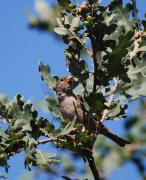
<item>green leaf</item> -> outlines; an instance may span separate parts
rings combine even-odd
[[[61,10],[61,8],[57,5],[59,4],[54,4],[54,5],[50,7],[48,3],[45,1],[38,1],[34,2],[36,3],[36,8],[37,16],[36,13],[32,15],[32,13],[29,13],[28,16],[29,23],[29,27],[37,30],[46,31],[50,33],[56,37],[58,37],[56,33],[54,33],[54,27],[57,25],[56,18],[60,16]]]
[[[49,88],[53,88],[52,89],[56,87],[56,83],[58,78],[56,77],[58,76],[51,76],[51,72],[50,67],[49,65],[44,65],[41,61],[39,64],[39,70],[41,74],[42,80],[45,81]]]
[[[76,29],[76,27],[77,27],[80,20],[80,18],[78,17],[73,17],[71,22],[71,26],[72,30]]]
[[[70,159],[65,156],[61,156],[61,160],[60,158],[61,164],[65,170],[66,173],[71,173],[75,171],[75,168],[73,164],[71,159]]]
[[[126,91],[126,93],[128,93],[131,97],[132,100],[136,99],[141,96],[146,96],[146,89],[145,91],[146,83],[146,63],[145,58],[144,56],[141,60],[137,59],[134,61],[136,65],[136,67],[135,67],[132,65],[129,66],[129,69],[127,73],[129,78],[130,78],[132,86],[131,88]]]
[[[146,52],[146,35],[145,35],[141,37],[141,41],[140,46],[138,50],[140,51],[138,52]]]
[[[130,30],[132,30],[132,25],[129,19],[130,19],[130,16],[131,8],[130,4],[126,4],[126,5],[124,8],[122,3],[115,0],[113,0],[109,6],[109,10],[112,11],[112,15],[111,13],[112,18],[112,22],[116,22],[118,26],[124,26],[126,31],[126,32]],[[109,18],[111,19],[110,15]]]
[[[3,179],[7,179],[7,177],[2,173],[0,173],[0,178]]]
[[[23,103],[25,104],[21,107],[19,105],[19,100],[16,104],[16,102],[14,102],[12,107],[11,108],[13,112],[13,117],[12,121],[13,123],[11,129],[11,131],[15,131],[22,130],[20,131],[24,132],[32,131],[31,123],[33,118],[32,105],[31,103],[30,105],[30,102]]]
[[[48,164],[52,163],[56,163],[60,161],[56,160],[56,155],[51,153],[46,152],[36,149],[35,156],[36,160],[36,164],[39,166],[48,166]]]
[[[134,31],[130,31],[126,34],[122,34],[119,38],[119,41],[116,47],[113,49],[111,54],[110,55],[112,60],[113,56],[114,58],[118,58],[120,59],[126,55],[128,51],[129,50],[125,50],[130,47],[133,41],[132,39],[134,35]]]
[[[30,174],[30,172],[28,173],[29,172],[22,174],[19,178],[19,180],[34,180],[34,179],[36,176],[36,174],[31,172]]]
[[[125,104],[124,105],[119,102],[119,103],[113,105],[113,108],[112,106],[109,112],[108,117],[108,118],[113,119],[111,120],[116,119],[123,118],[126,113],[126,110],[128,106]]]
[[[58,118],[64,119],[63,118],[61,114],[59,104],[57,98],[53,96],[46,96],[46,100],[47,102],[48,108],[52,114]]]
[[[90,93],[89,96],[88,96],[85,98],[87,102],[90,107],[92,112],[97,113],[102,113],[104,109],[106,109],[107,108],[105,104],[105,100],[102,93],[95,93],[97,94]]]
[[[57,34],[62,35],[64,36],[69,34],[68,30],[66,28],[62,27],[55,27],[54,30]]]
[[[146,46],[143,46],[139,48],[139,51],[142,52],[146,51]]]
[[[146,31],[146,20],[144,20],[143,19],[142,24],[144,28],[144,31]]]
[[[75,7],[76,6],[72,4],[70,0],[58,0],[59,5],[68,12],[71,12]]]
[[[73,121],[68,123],[63,129],[60,133],[59,136],[63,136],[68,134],[72,131],[76,129],[74,127],[76,120],[76,119],[75,117]]]
[[[41,117],[37,120],[37,124],[40,129],[42,135],[49,136],[49,134],[56,134],[57,132],[57,130],[55,130],[55,127],[53,123],[48,121],[48,120],[42,117]]]
[[[28,150],[27,151],[25,161],[25,166],[26,166],[30,169],[32,165],[34,166],[38,166],[40,167],[45,166],[49,166],[49,164],[56,163],[60,162],[56,159],[56,155],[51,153],[45,152],[35,148],[33,148]]]
[[[8,160],[8,155],[7,157],[6,153],[4,153],[2,154],[1,152],[0,157],[0,166],[5,167],[7,170],[8,166],[7,162]]]
[[[106,61],[104,65],[107,69],[108,74],[112,77],[118,76],[124,80],[125,81],[127,80],[123,78],[128,75],[126,75],[127,71],[126,64],[124,60],[128,55],[128,48],[132,45],[133,41],[132,38],[134,34],[134,32],[132,31],[130,31],[126,34],[121,34],[120,38],[119,36],[118,44],[112,50],[112,52],[107,54],[107,56],[103,57],[108,60]]]
[[[1,127],[0,129],[0,141],[1,143],[7,141],[9,137],[8,134],[3,131]]]

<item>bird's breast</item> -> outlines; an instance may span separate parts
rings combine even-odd
[[[81,122],[83,121],[83,110],[82,110],[80,102],[78,101],[77,100],[75,97],[71,96],[69,97],[65,97],[63,101],[61,103],[60,101],[60,106],[61,112],[64,118],[70,120],[68,121],[72,121],[75,118],[79,119],[77,120]]]

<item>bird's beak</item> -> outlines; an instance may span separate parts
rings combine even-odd
[[[73,76],[69,76],[68,75],[67,80],[68,83],[72,83],[73,79]]]

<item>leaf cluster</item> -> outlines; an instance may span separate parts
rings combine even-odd
[[[58,5],[51,7],[38,4],[37,9],[41,17],[35,18],[30,15],[30,26],[39,29],[55,33],[59,36],[66,45],[64,53],[68,70],[74,79],[73,90],[76,95],[81,95],[84,106],[89,115],[97,114],[102,120],[112,119],[118,119],[125,116],[128,103],[142,96],[146,95],[145,87],[146,83],[145,74],[146,76],[146,63],[145,59],[146,55],[146,24],[145,20],[139,20],[137,15],[136,2],[133,0],[124,5],[123,0],[113,0],[103,7],[98,0],[88,0],[79,4],[72,0],[58,0]],[[89,147],[91,142],[90,139],[96,139],[93,135],[84,130],[82,125],[76,124],[74,121],[69,123],[64,120],[61,114],[58,101],[55,95],[46,97],[47,106],[50,113],[61,121],[59,129],[55,127],[54,122],[43,117],[38,117],[38,112],[29,101],[25,101],[19,94],[11,101],[4,97],[0,99],[0,118],[2,126],[0,129],[0,165],[4,167],[8,170],[8,159],[21,151],[25,151],[25,165],[29,170],[33,166],[46,167],[50,164],[58,162],[57,156],[49,152],[44,152],[38,149],[38,145],[50,142],[54,144],[57,148],[63,148],[68,149],[84,158],[91,157],[93,153]],[[138,166],[140,171],[144,172],[141,164],[139,152],[134,145],[127,147],[128,151],[124,152],[120,150],[115,146],[114,151],[110,144],[106,142],[98,140],[95,146],[98,150],[98,154],[96,158],[98,164],[103,159],[107,162],[111,161],[110,157],[123,157],[114,164],[122,164],[125,159],[131,159]],[[44,80],[50,89],[55,90],[56,84],[58,77],[51,75],[51,71],[49,65],[45,65],[40,61],[39,68],[43,82]],[[144,126],[140,128],[140,137],[138,132],[136,137],[133,132],[126,132],[128,138],[133,141],[132,137],[135,137],[138,142],[143,143],[145,134]],[[136,131],[133,127],[138,121],[137,119],[129,119],[125,125],[127,129],[132,126],[132,130]],[[103,162],[101,169],[106,169]],[[86,51],[86,57],[82,54]]]

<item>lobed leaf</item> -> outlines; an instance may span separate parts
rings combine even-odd
[[[39,64],[39,70],[41,74],[42,80],[45,81],[48,86],[48,87],[52,89],[56,87],[56,82],[58,78],[56,77],[58,76],[51,76],[51,70],[49,66],[50,65],[44,65],[41,61]]]

